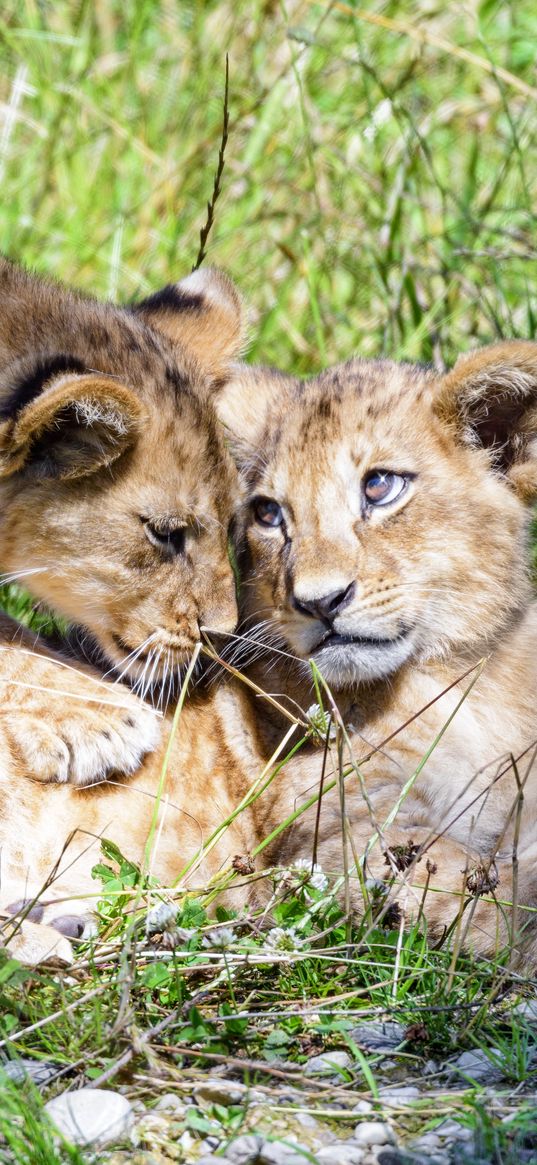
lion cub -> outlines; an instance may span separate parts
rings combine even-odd
[[[239,532],[244,633],[267,650],[253,670],[256,681],[307,709],[315,699],[309,660],[326,680],[325,705],[341,718],[345,798],[334,788],[322,799],[318,859],[329,869],[341,871],[343,846],[352,869],[354,855],[365,855],[365,872],[378,879],[389,873],[404,883],[408,913],[419,911],[424,887],[428,888],[425,913],[441,930],[465,904],[464,923],[478,949],[491,950],[498,935],[509,933],[508,911],[487,907],[483,893],[509,904],[513,895],[512,853],[519,850],[518,902],[523,906],[537,908],[537,767],[537,607],[531,585],[530,521],[537,492],[537,343],[510,342],[465,355],[445,377],[425,367],[357,359],[303,383],[265,371],[246,371],[222,391],[219,411],[233,436],[247,491]],[[256,827],[266,831],[295,812],[321,782],[323,750],[313,749],[294,758]],[[311,854],[316,812],[312,807],[272,848],[270,857],[279,861]],[[261,722],[269,748],[281,730],[267,705]],[[328,790],[340,766],[334,746],[323,779]],[[521,911],[518,919],[529,925],[533,917]]]
[[[227,532],[237,494],[236,473],[213,412],[211,396],[225,380],[243,339],[243,312],[237,292],[225,276],[215,271],[198,272],[131,309],[104,304],[32,275],[0,259],[0,563],[6,577],[20,578],[36,599],[77,626],[79,641],[108,677],[126,677],[142,697],[158,683],[161,702],[178,689],[178,678],[200,637],[200,626],[229,631],[236,618],[233,575],[227,557]],[[8,753],[20,773],[37,779],[84,784],[104,779],[110,772],[132,773],[159,738],[158,716],[125,686],[115,688],[79,671],[7,617],[0,615],[0,765]]]
[[[3,901],[9,903],[40,888],[55,869],[43,898],[88,893],[103,831],[133,860],[143,860],[151,810],[157,819],[151,869],[168,885],[184,871],[183,886],[198,886],[236,855],[254,849],[267,835],[282,831],[262,854],[265,864],[311,857],[318,823],[317,854],[327,872],[340,874],[347,861],[354,905],[363,909],[363,883],[354,864],[363,864],[367,888],[386,908],[397,892],[407,917],[423,911],[438,933],[459,915],[465,940],[486,953],[530,927],[537,904],[537,779],[533,765],[537,735],[537,612],[530,581],[529,522],[537,485],[537,344],[513,343],[490,347],[462,359],[445,377],[423,367],[355,360],[305,383],[260,370],[245,370],[220,391],[219,409],[233,437],[246,493],[238,520],[238,551],[245,584],[241,590],[246,648],[265,649],[249,675],[294,710],[314,703],[310,659],[326,678],[325,701],[339,727],[341,751],[329,740],[327,751],[306,744],[241,815],[234,812],[284,736],[272,706],[239,685],[218,685],[202,700],[192,699],[185,707],[165,765],[164,746],[147,758],[135,778],[121,787],[80,790],[18,782],[15,801],[9,774],[0,786]],[[537,942],[524,937],[527,962],[537,966]],[[518,888],[513,885],[512,848],[518,848]],[[520,908],[515,919],[509,909],[515,889]],[[320,822],[314,793],[322,787]]]

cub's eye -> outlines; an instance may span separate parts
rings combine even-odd
[[[275,500],[264,498],[258,498],[253,503],[253,510],[257,521],[264,526],[277,527],[281,525],[283,521],[283,512],[279,504]]]
[[[364,484],[364,494],[370,506],[381,506],[386,505],[396,500],[406,487],[408,478],[385,470],[374,470],[365,477]]]
[[[165,557],[172,558],[183,554],[185,549],[185,540],[186,532],[185,527],[169,526],[164,523],[157,525],[147,520],[142,519],[144,523],[144,528],[147,539],[150,543],[162,552]]]

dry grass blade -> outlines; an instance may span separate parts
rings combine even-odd
[[[221,140],[212,194],[207,206],[207,219],[200,231],[200,240],[198,254],[192,271],[196,271],[202,264],[206,256],[206,248],[209,236],[214,222],[215,208],[221,192],[221,182],[225,164],[225,154],[229,133],[229,58],[226,52],[224,99],[223,104],[223,116]]]

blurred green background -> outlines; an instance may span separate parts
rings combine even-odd
[[[460,349],[501,336],[535,335],[535,192],[537,168],[537,11],[533,2],[375,3],[359,9],[351,3],[157,0],[34,3],[6,0],[1,9],[0,132],[0,248],[10,256],[103,296],[127,300],[187,273],[195,259],[219,150],[226,50],[230,61],[230,130],[223,187],[206,261],[224,266],[240,285],[252,309],[252,357],[303,373],[358,353],[450,362]]]

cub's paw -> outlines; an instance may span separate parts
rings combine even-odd
[[[52,696],[39,712],[34,708],[30,711],[0,713],[0,729],[7,740],[8,752],[16,773],[44,782],[59,782],[84,787],[105,781],[113,774],[124,776],[133,774],[139,767],[145,755],[157,746],[160,736],[160,720],[155,712],[125,690],[118,692],[113,689],[101,704],[94,699],[87,703],[64,696]]]

